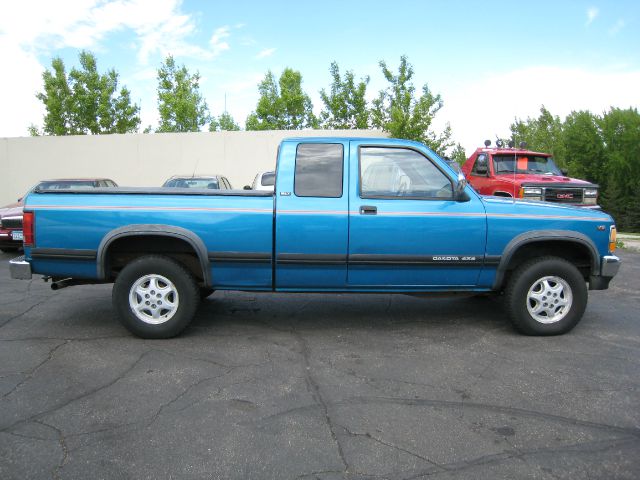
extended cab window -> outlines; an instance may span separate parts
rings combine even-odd
[[[366,198],[386,197],[413,198],[453,198],[453,189],[451,180],[428,159],[417,151],[401,148],[362,147],[360,151],[360,173],[361,197]]]
[[[297,148],[295,169],[294,190],[296,196],[303,197],[314,197],[337,198],[342,197],[343,187],[343,144],[333,144],[301,143]]]

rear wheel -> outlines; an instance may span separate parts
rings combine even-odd
[[[112,296],[114,307],[118,312],[121,323],[134,334],[143,338],[168,338],[178,335],[190,322],[195,314],[200,298],[199,289],[193,276],[180,264],[169,258],[161,256],[143,256],[125,266],[116,279],[113,289]]]
[[[556,335],[568,332],[579,322],[586,308],[588,295],[585,279],[574,265],[563,259],[555,257],[543,257],[524,263],[514,272],[510,279],[505,292],[505,303],[508,315],[513,325],[519,332],[529,335]]]

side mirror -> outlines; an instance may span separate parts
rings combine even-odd
[[[564,168],[561,168],[560,170],[562,174],[562,175],[567,176],[568,176],[568,170]]]
[[[17,200],[17,202],[21,202],[23,198],[24,197],[19,197]]]
[[[459,202],[465,202],[470,200],[469,196],[466,194],[465,190],[468,184],[466,178],[462,172],[459,172],[458,175],[457,182],[455,186],[454,195],[454,199]]]
[[[482,157],[481,157],[476,160],[475,168],[474,169],[475,173],[479,174],[480,175],[487,175],[488,171],[486,158]]]
[[[242,188],[245,190],[251,190],[251,186],[247,185],[246,185]]]

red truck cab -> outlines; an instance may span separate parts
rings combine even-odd
[[[461,167],[472,187],[480,194],[545,201],[591,208],[598,208],[598,185],[586,181],[568,177],[557,167],[550,154],[531,151],[524,148],[504,148],[500,143],[495,147],[491,147],[488,140],[483,148],[478,148]]]

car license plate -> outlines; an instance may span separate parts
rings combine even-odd
[[[12,237],[14,241],[23,241],[23,231],[13,231],[12,233]]]

